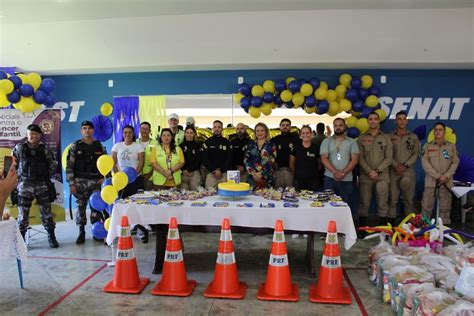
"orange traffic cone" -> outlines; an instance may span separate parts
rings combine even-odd
[[[106,284],[106,285],[103,289],[104,292],[117,293],[137,294],[141,292],[149,282],[149,278],[140,278],[139,276],[136,258],[134,257],[133,242],[130,233],[130,228],[128,218],[127,216],[122,216],[121,221],[121,228],[118,243],[116,263],[113,280]]]
[[[276,222],[271,253],[266,278],[266,282],[261,284],[256,297],[261,300],[267,300],[290,301],[296,302],[299,298],[298,286],[296,284],[292,284],[291,279],[285,239],[283,228],[283,224],[281,220],[277,220]]]
[[[167,240],[165,256],[163,268],[162,277],[160,281],[150,293],[154,295],[177,296],[182,296],[182,297],[191,295],[197,283],[195,280],[187,280],[180,239],[176,217],[171,217]]]
[[[214,298],[218,298],[241,299],[245,297],[247,286],[247,284],[239,281],[234,251],[234,247],[231,233],[229,219],[225,218],[222,224],[221,232],[218,249],[217,259],[215,269],[215,273],[213,281],[209,284],[204,294],[205,297]]]
[[[337,234],[336,221],[330,221],[328,225],[328,229],[319,276],[317,284],[310,286],[310,301],[315,302],[322,303],[351,304],[352,301],[349,289],[343,286],[343,279]]]

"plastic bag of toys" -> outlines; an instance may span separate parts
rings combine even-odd
[[[369,281],[376,285],[378,284],[378,280],[377,265],[380,258],[385,256],[394,254],[394,248],[387,242],[381,240],[379,244],[370,248],[368,252],[368,271],[367,269]]]
[[[421,283],[419,284],[413,283],[411,284],[406,284],[402,286],[400,293],[400,300],[399,307],[397,311],[397,315],[401,316],[402,315],[407,316],[412,314],[413,306],[413,299],[421,293],[426,292],[432,291],[436,289],[433,283]]]
[[[389,255],[391,256],[386,256],[379,259],[378,266],[378,285],[380,297],[381,297],[383,302],[390,302],[391,298],[390,291],[389,279],[392,271],[395,267],[408,266],[410,265],[410,258],[398,255]]]
[[[435,289],[433,290],[419,293],[413,300],[413,315],[420,316],[429,316],[436,315],[442,311],[450,306],[455,304],[459,299],[458,297],[449,294],[443,290],[439,289]]]
[[[474,316],[474,304],[470,302],[464,300],[460,300],[455,303],[455,304],[448,307],[439,313],[438,316]]]

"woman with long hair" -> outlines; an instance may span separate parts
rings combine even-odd
[[[172,131],[168,128],[161,129],[160,137],[158,141],[159,143],[152,151],[150,158],[150,162],[154,169],[153,176],[153,184],[154,190],[166,189],[179,186],[181,183],[181,169],[184,165],[185,162],[183,152],[179,146],[176,146]]]
[[[276,148],[273,143],[270,142],[270,135],[268,127],[264,123],[260,122],[256,124],[254,130],[255,140],[248,143],[247,152],[246,150],[244,161],[247,172],[248,172],[247,181],[255,190],[259,189],[272,187],[274,183],[275,179],[273,174],[276,155]]]

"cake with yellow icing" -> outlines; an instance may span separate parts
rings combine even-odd
[[[250,185],[247,183],[242,182],[238,183],[234,181],[226,181],[228,182],[219,183],[218,186],[218,194],[224,196],[244,196],[249,194],[250,189]]]

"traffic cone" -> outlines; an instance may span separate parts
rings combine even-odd
[[[165,254],[162,276],[160,281],[150,293],[154,295],[175,296],[182,296],[182,297],[191,295],[197,283],[195,280],[187,280],[180,239],[176,218],[172,217],[170,221]]]
[[[239,281],[234,251],[234,247],[231,233],[229,219],[225,218],[222,224],[221,233],[219,243],[214,277],[213,281],[209,284],[204,294],[205,297],[214,298],[218,298],[241,299],[245,297],[247,286],[247,284]]]
[[[121,228],[118,243],[116,263],[113,280],[106,284],[103,290],[104,292],[115,293],[120,293],[137,294],[141,292],[149,282],[149,278],[140,278],[139,276],[136,258],[134,257],[133,242],[130,233],[130,228],[128,218],[127,216],[121,216]]]
[[[324,248],[322,261],[317,284],[310,286],[310,301],[315,302],[322,303],[351,304],[352,301],[349,289],[343,286],[343,278],[338,241],[336,223],[335,221],[330,221],[328,225],[328,231]]]
[[[261,284],[256,297],[261,300],[267,300],[290,301],[296,302],[299,298],[298,286],[296,284],[292,284],[291,279],[285,239],[283,228],[283,224],[281,220],[277,220],[274,233],[272,247],[266,279],[266,282]]]

